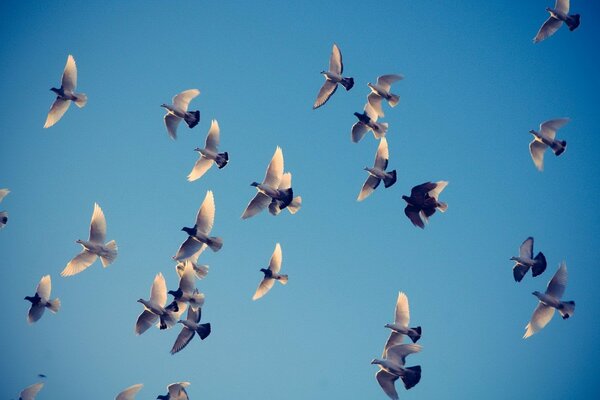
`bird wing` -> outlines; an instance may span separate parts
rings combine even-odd
[[[367,96],[368,103],[375,112],[379,117],[383,117],[384,113],[382,107],[382,97],[376,93],[372,92]]]
[[[189,307],[188,309],[187,318],[185,318],[189,321],[196,323],[200,322],[201,316],[201,308],[197,308],[195,311],[193,307]]]
[[[172,398],[169,400],[188,400],[187,393],[185,390],[185,387],[189,386],[191,384],[188,382],[179,382],[171,384],[167,387],[169,395]]]
[[[557,271],[553,277],[549,282],[545,293],[557,299],[561,299],[564,293],[566,286],[568,277],[566,263],[563,261]]]
[[[351,138],[352,142],[357,143],[362,139],[369,130],[369,127],[361,121],[357,121],[352,127],[351,132]]]
[[[279,243],[277,243],[275,247],[274,251],[270,259],[269,265],[269,269],[274,273],[278,273],[280,271],[282,262],[282,252],[281,247]]]
[[[388,145],[386,138],[382,137],[379,144],[376,154],[375,158],[374,167],[380,169],[384,171],[387,168],[389,156]]]
[[[181,118],[178,117],[170,113],[167,113],[164,117],[165,126],[166,126],[168,133],[171,138],[175,140],[177,137],[177,128],[180,122],[181,122]]]
[[[50,275],[46,275],[41,278],[41,279],[36,289],[36,292],[40,298],[46,301],[50,298],[51,290],[51,280]]]
[[[188,343],[193,339],[195,331],[191,330],[185,326],[183,326],[182,329],[177,337],[175,342],[170,352],[172,355],[180,351],[187,346]],[[191,306],[189,309],[191,310]]]
[[[284,161],[283,154],[281,148],[277,146],[276,150],[267,168],[263,183],[273,188],[278,188],[284,171]]]
[[[342,56],[340,51],[337,45],[334,42],[333,46],[329,64],[329,71],[334,73],[341,74],[343,73],[343,67]]]
[[[179,261],[183,261],[189,258],[193,257],[197,254],[201,253],[206,247],[207,245],[199,241],[192,236],[188,236],[188,237],[181,245],[174,257],[175,260]]]
[[[106,222],[104,214],[100,206],[96,202],[94,206],[94,211],[91,219],[90,228],[89,241],[96,243],[104,244],[106,233]]]
[[[150,302],[160,306],[164,306],[167,300],[167,289],[165,279],[163,275],[159,272],[155,277],[153,284],[151,288]]]
[[[568,0],[556,0],[555,6],[554,8],[558,11],[563,12],[561,13],[567,14],[569,13],[570,5],[570,1]]]
[[[50,109],[48,113],[46,121],[43,128],[48,128],[52,126],[59,121],[68,109],[71,103],[71,100],[64,100],[57,97]]]
[[[400,366],[404,366],[406,357],[411,354],[415,353],[420,352],[422,348],[421,345],[412,343],[408,344],[401,344],[393,346],[387,349],[386,358],[400,365]]]
[[[533,40],[534,43],[537,43],[547,38],[552,35],[562,26],[563,22],[560,20],[550,16],[544,23],[541,27],[536,35]]]
[[[216,152],[220,142],[220,129],[217,120],[212,119],[211,126],[208,133],[205,144],[205,148],[214,152]]]
[[[534,139],[529,146],[531,156],[534,163],[536,167],[539,171],[543,171],[544,157],[544,153],[548,146],[540,141]]]
[[[158,316],[147,310],[144,310],[139,316],[136,322],[135,332],[138,336],[142,334],[155,324],[158,319]]]
[[[448,182],[446,181],[439,181],[435,183],[435,187],[432,189],[428,191],[428,195],[436,200],[438,200],[438,198],[440,194],[445,188],[448,184]]]
[[[95,262],[98,256],[84,249],[84,250],[72,259],[67,265],[61,273],[61,277],[70,276],[77,274],[81,272],[87,268]]]
[[[554,140],[556,136],[556,131],[569,122],[571,120],[568,118],[558,118],[560,119],[555,119],[543,122],[540,126],[540,135],[550,140]]]
[[[187,177],[188,182],[194,181],[202,177],[211,167],[214,163],[214,161],[202,155],[200,155],[193,168]]]
[[[197,97],[201,92],[197,89],[191,89],[182,92],[173,97],[172,101],[174,106],[184,111],[187,111],[190,102],[193,98]]]
[[[533,259],[533,247],[534,241],[533,237],[528,237],[522,244],[520,247],[519,252],[520,257],[525,258]]]
[[[404,78],[402,75],[394,74],[390,74],[386,75],[380,76],[377,79],[377,85],[378,85],[387,91],[389,91],[391,87],[391,84]]]
[[[262,297],[273,287],[275,280],[271,278],[263,278],[263,279],[260,283],[255,293],[252,298],[252,300],[256,300]]]
[[[65,66],[61,81],[62,88],[66,91],[74,91],[77,85],[77,69],[75,61],[72,55],[69,55]]]
[[[368,197],[379,185],[381,181],[382,180],[370,174],[364,183],[358,196],[357,201],[361,201]]]
[[[405,293],[399,292],[396,305],[395,312],[395,323],[403,327],[408,328],[410,317],[409,306],[408,299]]]
[[[46,306],[39,303],[35,305],[32,304],[28,312],[28,317],[27,319],[30,324],[35,322],[39,320],[41,318],[44,313]]]
[[[195,288],[195,273],[191,262],[186,262],[183,273],[180,278],[179,289],[185,293],[192,293]]]
[[[20,400],[34,400],[39,391],[43,388],[44,384],[40,382],[27,387],[20,393]]]
[[[399,398],[398,394],[395,388],[395,382],[399,377],[388,372],[382,369],[380,369],[376,374],[376,378],[379,384],[383,390],[390,398],[394,400],[398,400]]]
[[[523,338],[527,338],[531,336],[540,330],[545,327],[552,318],[555,312],[553,307],[550,307],[541,302],[539,302],[532,316],[530,321],[526,327],[526,331]]]
[[[411,197],[421,198],[424,197],[424,194],[427,193],[436,188],[436,184],[431,182],[427,182],[416,186],[411,189]]]
[[[10,193],[10,190],[8,189],[0,189],[0,202],[2,201],[4,197]]]
[[[316,109],[324,105],[335,92],[337,89],[338,84],[330,80],[326,79],[326,80],[320,89],[318,93],[317,97],[313,106],[313,109]]]
[[[291,188],[292,174],[289,172],[287,172],[282,175],[282,176],[278,189],[283,190]]]
[[[201,206],[198,211],[196,218],[196,227],[198,231],[206,235],[209,234],[213,227],[215,212],[215,206],[213,192],[208,190],[206,194],[205,198]]]
[[[118,394],[115,400],[134,400],[135,396],[143,386],[143,384],[136,384],[127,388]]]
[[[424,229],[424,223],[421,217],[419,208],[409,205],[407,205],[404,210],[405,215],[408,217],[413,224],[414,225]]]
[[[251,217],[255,215],[261,211],[269,205],[271,201],[271,198],[262,192],[258,192],[255,196],[250,202],[246,208],[241,218],[246,219]]]

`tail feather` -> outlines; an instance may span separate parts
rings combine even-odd
[[[421,338],[421,335],[422,331],[420,326],[417,327],[409,329],[408,334],[409,338],[415,343]]]
[[[555,155],[556,156],[560,156],[566,150],[567,142],[563,140],[564,141],[558,141],[558,145],[556,141],[552,143],[551,147]]]
[[[516,282],[520,282],[527,273],[529,269],[529,267],[525,265],[517,263],[516,263],[513,268],[513,276]]]
[[[571,15],[567,18],[566,22],[569,29],[571,31],[575,30],[580,24],[580,15],[578,14],[574,14],[576,15]]]
[[[543,253],[539,252],[534,259],[535,263],[532,267],[532,276],[535,277],[543,273],[546,269],[547,264],[546,259]]]
[[[186,113],[186,115],[184,119],[189,128],[193,128],[194,127],[199,123],[200,119],[200,112],[201,111],[197,110],[195,111],[191,111]]]
[[[288,275],[280,275],[280,277],[279,282],[284,285],[286,285],[288,282]]]
[[[438,203],[436,207],[439,211],[444,212],[448,209],[448,207],[447,203],[443,202],[438,202]]]
[[[384,187],[387,188],[391,186],[395,183],[397,179],[396,170],[393,170],[388,173],[392,176],[388,176],[386,175],[383,180],[384,182]]]
[[[59,298],[55,298],[57,299],[50,300],[46,305],[47,308],[54,313],[58,312],[60,308],[61,304],[60,300]]]
[[[354,85],[354,79],[350,77],[346,78],[342,78],[341,83],[348,92]]]
[[[288,206],[287,208],[288,210],[291,214],[296,214],[294,213],[298,212],[301,207],[302,203],[302,199],[301,196],[296,196]]]
[[[410,389],[420,382],[421,376],[421,366],[417,365],[412,367],[405,368],[405,373],[401,377],[402,380],[406,389]]]
[[[116,241],[112,240],[106,244],[105,247],[107,251],[108,252],[100,257],[102,264],[105,268],[112,263],[113,263],[117,256],[118,247],[117,246]]]
[[[376,123],[376,125],[378,128],[377,130],[373,130],[374,137],[377,139],[380,139],[386,135],[388,128],[389,124],[387,123]]]
[[[575,308],[575,302],[573,301],[567,301],[565,302],[561,302],[559,307],[558,310],[561,315],[563,319],[567,319],[573,316]]]
[[[390,98],[388,99],[388,103],[391,107],[395,107],[399,102],[400,101],[400,97],[399,96],[394,94],[390,94]]]
[[[83,108],[87,103],[88,99],[86,94],[82,93],[76,93],[75,96],[76,98],[75,103],[79,108]]]
[[[210,248],[210,249],[215,252],[219,251],[222,248],[223,244],[223,240],[219,237],[210,237],[207,242],[207,244]]]
[[[197,329],[196,331],[202,340],[206,339],[210,334],[211,332],[211,325],[210,323],[206,323],[204,324],[200,324]]]
[[[222,153],[219,153],[217,159],[216,158],[216,163],[218,168],[221,169],[227,165],[228,161],[228,153],[226,152]]]

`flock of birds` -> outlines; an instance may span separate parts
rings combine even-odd
[[[179,283],[177,290],[168,290],[164,276],[159,272],[152,283],[149,300],[139,299],[144,308],[135,324],[135,334],[141,335],[153,326],[165,331],[181,323],[182,328],[170,351],[173,355],[184,349],[197,334],[204,341],[211,333],[211,323],[200,323],[205,297],[196,287],[196,280],[207,277],[209,267],[198,263],[199,256],[207,247],[216,253],[224,244],[220,237],[210,236],[214,224],[215,204],[212,191],[207,191],[192,227],[181,228],[187,236],[174,257]],[[365,167],[368,176],[359,193],[357,200],[362,201],[372,194],[382,181],[385,188],[391,187],[397,180],[396,170],[388,171],[389,152],[386,136],[389,125],[378,121],[384,114],[382,104],[386,101],[391,108],[399,103],[399,96],[391,92],[391,85],[404,78],[398,74],[380,75],[375,84],[367,83],[370,89],[363,113],[354,113],[358,120],[351,128],[351,140],[358,144],[370,130],[379,142],[373,167]],[[407,296],[400,291],[396,302],[394,323],[385,325],[391,332],[380,357],[370,363],[380,366],[375,378],[383,390],[392,399],[398,399],[395,383],[399,378],[408,390],[420,382],[421,365],[405,367],[407,356],[422,351],[422,346],[416,343],[421,337],[422,327],[409,327],[410,316]],[[273,216],[285,209],[294,214],[301,208],[302,198],[293,194],[290,172],[285,172],[282,148],[277,147],[261,183],[252,182],[257,191],[240,218],[247,219],[267,208]],[[99,259],[105,268],[117,259],[118,247],[114,240],[106,242],[106,220],[100,205],[94,204],[88,240],[76,240],[83,250],[67,263],[60,276],[66,277],[81,273]],[[567,284],[567,267],[563,261],[543,292],[532,292],[539,300],[523,337],[528,338],[546,326],[557,309],[564,320],[574,314],[575,302],[561,300]],[[403,195],[406,205],[404,212],[413,225],[423,228],[436,210],[443,212],[449,207],[438,198],[449,182],[439,181],[424,183],[413,187],[409,196]],[[81,109],[87,103],[87,95],[77,92],[77,68],[74,58],[69,54],[63,74],[60,88],[50,88],[57,96],[48,114],[44,128],[49,128],[60,120],[73,102]],[[203,148],[196,148],[199,157],[187,178],[190,182],[200,179],[215,163],[220,170],[229,162],[228,152],[219,152],[220,130],[217,120],[212,120]],[[200,122],[200,110],[188,111],[190,102],[201,93],[198,89],[189,89],[174,96],[171,104],[161,104],[166,110],[164,120],[168,136],[177,139],[177,128],[182,120],[192,129]],[[568,122],[567,117],[543,122],[538,131],[530,130],[534,138],[529,147],[534,164],[541,172],[545,150],[550,147],[557,157],[566,150],[566,141],[556,139],[556,132]],[[313,109],[324,106],[341,84],[347,91],[354,87],[354,78],[341,76],[344,69],[340,49],[334,43],[327,71],[321,71],[326,80],[318,93]],[[520,246],[519,255],[513,258],[513,277],[519,283],[531,269],[533,278],[543,274],[548,264],[542,251],[534,257],[533,247],[534,239],[530,236]],[[580,23],[580,15],[569,15],[569,0],[557,0],[554,8],[546,8],[550,15],[533,40],[535,44],[553,35],[565,22],[572,32]],[[39,282],[34,295],[24,297],[31,303],[27,318],[29,324],[38,321],[47,309],[55,314],[61,307],[59,298],[51,299],[51,276],[46,274]],[[282,254],[281,245],[277,242],[267,268],[259,269],[264,275],[251,299],[256,300],[267,294],[278,280],[284,286],[288,281],[288,275],[281,274]],[[189,382],[178,382],[168,385],[166,395],[159,395],[156,399],[187,400]],[[44,384],[36,383],[20,392],[19,400],[33,400]],[[118,394],[116,400],[132,400],[142,387],[137,383]],[[0,211],[0,229],[8,223],[8,212]],[[11,192],[7,189],[0,189],[0,201]],[[408,336],[413,343],[403,344],[404,336]],[[180,318],[187,309],[186,319]],[[168,303],[168,294],[174,298]]]

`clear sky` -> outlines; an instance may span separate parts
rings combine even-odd
[[[138,398],[156,398],[171,381],[191,381],[191,399],[387,399],[375,380],[371,359],[381,354],[398,291],[408,293],[412,324],[423,326],[422,352],[408,358],[408,365],[422,365],[422,381],[408,392],[398,385],[401,399],[588,399],[599,396],[600,258],[598,156],[600,35],[598,2],[572,1],[571,10],[581,14],[581,26],[572,33],[565,27],[537,46],[530,41],[548,15],[544,10],[552,1],[458,3],[425,0],[376,2],[187,2],[131,1],[73,2],[5,1],[0,4],[0,136],[0,186],[12,190],[0,206],[11,214],[8,226],[0,232],[3,315],[0,398],[17,398],[20,389],[39,380],[38,372],[49,376],[39,399],[108,399],[135,382],[145,384]],[[197,286],[207,295],[202,319],[212,324],[212,335],[202,342],[195,338],[180,354],[168,354],[180,328],[164,331],[153,328],[138,338],[132,330],[155,275],[162,271],[170,289],[178,285],[172,257],[186,236],[180,229],[192,223],[207,190],[215,192],[216,218],[213,233],[225,239],[220,253],[205,252],[199,260],[210,265],[210,275]],[[359,145],[350,142],[350,129],[370,92],[366,84],[389,72],[406,75],[394,88],[402,101],[381,120],[389,123],[390,168],[398,170],[398,182],[359,203],[355,201],[378,146],[370,133]],[[303,197],[303,207],[296,215],[263,213],[243,222],[239,217],[256,191],[248,184],[261,178],[277,145],[283,148],[286,170],[292,172],[294,192]],[[59,273],[80,248],[74,241],[87,238],[94,201],[101,205],[108,221],[107,239],[116,239],[120,256],[105,270],[98,262],[76,277],[62,278]],[[530,292],[543,289],[562,260],[568,262],[569,282],[564,298],[578,302],[574,317],[565,322],[556,316],[545,329],[526,341],[521,337],[538,300]],[[401,195],[429,179],[450,181],[441,198],[450,205],[446,214],[436,213],[424,231],[413,227],[403,213]],[[52,129],[42,128],[68,55],[73,54],[79,69],[78,89],[90,97],[85,109],[72,108]],[[568,149],[559,159],[547,152],[544,173],[537,172],[528,153],[529,132],[545,120],[559,117],[573,118],[557,135],[568,142]],[[177,142],[167,137],[160,105],[190,87],[202,91],[190,106],[201,111],[201,122],[192,130],[181,124]],[[192,183],[185,181],[214,117],[221,126],[221,149],[230,153],[230,164]],[[342,50],[346,76],[354,76],[355,86],[349,93],[340,88],[323,108],[312,111],[334,41]],[[549,267],[541,277],[513,282],[510,259],[527,236],[535,236],[535,251],[544,251]],[[41,276],[51,274],[54,294],[62,300],[61,311],[28,326],[26,295],[32,295]],[[288,286],[276,285],[262,300],[250,301],[276,243],[281,243]]]

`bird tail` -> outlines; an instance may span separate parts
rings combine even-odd
[[[209,271],[209,267],[208,265],[204,265],[198,264],[199,265],[194,265],[194,270],[196,275],[198,279],[202,279],[206,277]]]
[[[8,212],[4,211],[0,211],[0,228],[2,228],[5,226],[8,221]]]
[[[390,94],[390,96],[388,100],[388,104],[392,107],[394,107],[399,103],[400,99],[400,98],[398,95],[394,94]]]
[[[396,170],[393,170],[389,172],[390,177],[386,175],[383,179],[384,183],[384,187],[387,188],[391,186],[395,183],[397,179]]]
[[[58,298],[52,300],[51,301],[50,299],[46,305],[47,308],[54,313],[58,312],[60,308],[61,304],[60,299]]]
[[[568,301],[564,302],[561,302],[559,306],[558,310],[561,315],[563,319],[567,319],[573,315],[574,314],[575,306],[575,302],[573,301]]]
[[[227,165],[228,161],[228,152],[223,152],[225,153],[219,153],[218,156],[215,161],[217,165],[218,168],[221,169]]]
[[[543,273],[546,269],[547,264],[546,259],[543,253],[539,252],[534,259],[535,263],[532,267],[532,276],[535,277]]]
[[[202,340],[203,340],[209,336],[211,332],[211,325],[210,323],[206,323],[204,324],[200,324],[196,330],[196,331]]]
[[[190,300],[190,306],[195,306],[192,308],[196,309],[203,306],[205,300],[205,296],[204,294],[199,292],[197,288],[192,295],[192,297]]]
[[[223,244],[223,240],[219,237],[209,237],[206,244],[209,246],[212,251],[216,252],[220,250],[222,248]]]
[[[528,266],[518,263],[516,263],[513,268],[513,276],[516,282],[520,282],[526,274],[528,272],[529,268]]]
[[[112,263],[113,263],[117,256],[118,247],[117,246],[116,241],[112,240],[109,242],[104,246],[106,250],[106,253],[101,256],[100,256],[102,264],[105,268]]]
[[[570,31],[572,31],[576,29],[580,24],[580,15],[578,14],[574,14],[576,15],[571,15],[567,17],[566,21],[565,21]]]
[[[386,135],[388,128],[388,123],[375,123],[377,129],[372,131],[376,139],[380,139]]]
[[[166,312],[160,316],[159,328],[162,330],[170,328],[174,326],[177,322],[177,318],[180,313],[180,307],[175,299],[170,305],[165,308]]]
[[[189,128],[193,128],[194,127],[199,123],[200,119],[200,112],[201,111],[198,110],[194,111],[186,112],[185,117],[184,119]]]
[[[350,77],[346,78],[342,78],[342,79],[340,82],[348,92],[354,85],[354,79]]]
[[[283,209],[287,207],[293,200],[293,190],[292,188],[288,188],[288,189],[283,190],[284,196],[285,197],[281,200],[280,209]]]
[[[437,209],[439,209],[439,211],[444,212],[448,209],[448,207],[447,203],[443,202],[438,202],[438,204],[436,206]]]
[[[415,343],[419,340],[421,336],[422,330],[420,326],[414,328],[410,328],[407,335],[408,335],[413,342],[414,343]]]
[[[563,140],[564,141],[556,141],[551,144],[551,147],[553,151],[556,156],[559,156],[566,150],[567,142]]]
[[[417,365],[418,366],[409,367],[404,369],[404,373],[401,377],[402,380],[406,389],[410,389],[420,382],[421,374],[421,366]]]
[[[83,108],[87,103],[88,99],[86,94],[82,93],[76,93],[75,96],[76,98],[75,103],[79,108]]]
[[[288,282],[288,275],[280,275],[280,277],[279,282],[284,285],[286,285]]]
[[[300,209],[302,204],[302,200],[301,196],[296,196],[298,197],[293,198],[292,202],[289,204],[287,208],[288,210],[291,214],[295,214]]]

